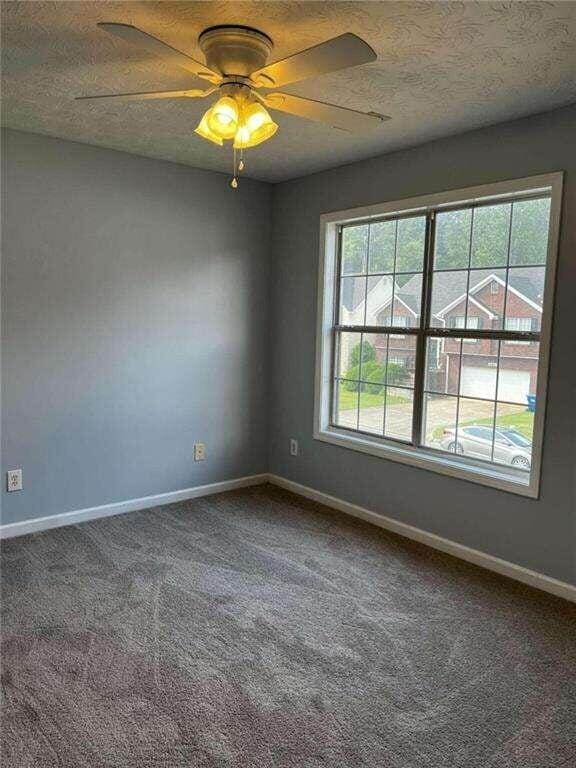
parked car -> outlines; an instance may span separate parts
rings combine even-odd
[[[492,456],[492,446],[494,442],[493,461],[500,463],[508,464],[521,469],[529,470],[531,465],[532,442],[518,431],[511,428],[499,428],[495,430],[491,427],[480,425],[461,426],[456,433],[456,428],[445,428],[441,442],[441,446],[444,450],[454,453],[464,454],[490,460]]]

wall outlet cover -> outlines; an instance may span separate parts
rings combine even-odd
[[[293,456],[298,456],[299,447],[298,446],[298,441],[295,439],[290,439],[290,455]]]
[[[23,489],[22,469],[16,469],[14,470],[8,470],[6,475],[7,479],[7,492],[19,491]]]
[[[205,447],[204,443],[194,443],[194,461],[201,461],[205,460]]]

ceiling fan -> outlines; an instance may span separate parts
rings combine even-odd
[[[205,113],[195,131],[201,137],[219,145],[232,140],[234,149],[234,174],[230,184],[235,189],[238,185],[236,171],[244,168],[243,150],[257,145],[271,138],[278,128],[265,107],[285,112],[346,131],[359,131],[371,128],[390,118],[372,112],[366,113],[277,91],[277,88],[330,72],[375,61],[377,55],[368,44],[352,33],[346,33],[273,63],[267,64],[273,48],[273,41],[261,31],[244,26],[232,25],[210,27],[200,34],[198,41],[206,60],[204,64],[132,25],[120,23],[100,22],[98,27],[208,82],[210,87],[180,90],[81,96],[79,100],[113,99],[126,100],[182,98],[206,98],[219,91],[219,98]],[[236,164],[236,150],[240,151],[240,161]]]

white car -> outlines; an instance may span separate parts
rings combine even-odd
[[[519,432],[511,428],[499,428],[495,430],[491,427],[480,425],[461,426],[457,431],[457,438],[455,428],[445,428],[440,442],[442,449],[453,453],[464,454],[513,466],[525,470],[530,470],[531,464],[532,442]]]

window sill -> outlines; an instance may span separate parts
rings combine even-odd
[[[425,469],[441,474],[465,480],[530,498],[538,498],[537,478],[533,477],[534,469],[531,474],[504,467],[487,466],[483,462],[437,453],[434,449],[418,448],[378,438],[372,438],[352,433],[333,427],[327,427],[314,433],[315,439],[389,460]]]

